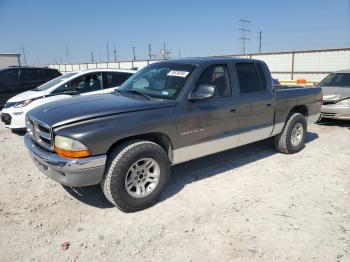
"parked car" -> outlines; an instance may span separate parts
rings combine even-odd
[[[109,201],[124,211],[135,211],[146,208],[155,203],[168,179],[170,171],[170,166],[267,138],[273,137],[278,151],[288,154],[299,152],[303,148],[308,124],[314,123],[319,118],[322,94],[320,87],[273,90],[271,75],[265,63],[257,60],[225,58],[196,58],[159,62],[148,66],[139,71],[118,88],[116,93],[97,96],[77,97],[40,106],[28,112],[26,121],[28,130],[25,140],[25,144],[38,168],[49,177],[62,184],[74,187],[101,184],[104,193]]]
[[[59,71],[55,69],[48,68],[26,67],[16,66],[3,69],[0,69],[0,109],[2,109],[6,101],[12,97],[18,94],[36,87],[43,84],[48,81],[61,75]]]
[[[3,109],[1,119],[5,123],[6,127],[17,130],[26,128],[25,121],[25,114],[32,109],[40,105],[78,95],[87,95],[113,92],[115,88],[121,84],[135,72],[134,70],[120,69],[96,69],[92,70],[86,70],[79,72],[65,74],[50,81],[32,90],[20,94],[8,100]]]
[[[323,104],[321,108],[321,118],[327,118],[345,120],[350,120],[350,70],[346,70],[333,73],[324,78],[318,85],[322,87],[323,93]]]

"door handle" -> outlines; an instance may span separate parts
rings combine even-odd
[[[271,106],[273,104],[269,103],[267,104],[265,105],[267,106]]]
[[[232,108],[231,107],[230,112],[236,112],[238,110],[236,108]]]

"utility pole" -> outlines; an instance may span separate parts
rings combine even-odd
[[[150,43],[148,46],[148,50],[149,60],[152,60],[152,48]]]
[[[26,58],[24,45],[22,45],[22,51],[23,55],[24,65],[28,65],[27,64]]]
[[[134,46],[132,47],[133,53],[133,61],[137,60],[136,59],[135,48]]]
[[[55,56],[55,64],[57,65],[58,64],[57,59]]]
[[[62,57],[58,58],[60,59],[60,64],[64,64],[62,62]]]
[[[181,51],[179,49],[178,54],[178,58],[181,58]]]
[[[247,36],[247,33],[251,31],[252,30],[247,29],[248,24],[252,23],[251,22],[250,20],[241,19],[239,20],[241,23],[241,28],[239,30],[241,33],[241,37],[238,38],[241,40],[242,40],[242,52],[243,54],[247,54],[246,49],[246,42],[250,40]]]
[[[93,52],[90,53],[91,59],[91,63],[94,63],[94,56]]]
[[[117,56],[116,55],[117,51],[116,50],[115,41],[113,41],[113,48],[114,58],[114,62],[118,61],[117,60]]]
[[[107,61],[109,62],[110,59],[109,54],[109,44],[107,40]]]
[[[65,46],[66,48],[66,52],[67,64],[70,64],[69,57],[69,49],[67,45]]]
[[[258,36],[259,40],[259,53],[263,52],[262,51],[262,32],[260,29],[259,34],[259,38]]]
[[[169,53],[170,55],[171,51],[166,50],[166,47],[165,42],[163,44],[163,48],[161,50],[161,56],[163,60],[165,60],[169,59]]]

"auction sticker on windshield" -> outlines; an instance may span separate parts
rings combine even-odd
[[[189,73],[188,71],[180,71],[172,70],[166,75],[169,76],[176,76],[185,78]]]

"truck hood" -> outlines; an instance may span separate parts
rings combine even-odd
[[[28,112],[28,116],[49,125],[49,126],[54,127],[60,126],[66,124],[99,117],[123,113],[160,108],[176,106],[177,102],[175,101],[153,100],[148,100],[136,96],[131,97],[121,96],[114,94],[101,94],[99,95],[81,96],[52,102],[35,108]]]
[[[333,102],[337,102],[346,98],[349,98],[350,96],[350,87],[336,87],[324,86],[322,87],[323,95],[323,99],[324,101]]]
[[[18,94],[15,96],[9,99],[8,102],[17,102],[24,101],[30,99],[37,98],[45,95],[47,93],[44,91],[34,91],[31,90]]]

